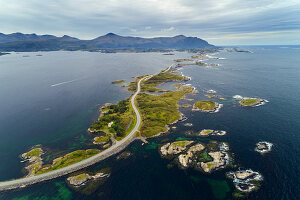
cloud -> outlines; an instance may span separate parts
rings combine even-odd
[[[272,0],[260,1],[238,0],[217,0],[213,1],[209,0],[136,0],[71,0],[66,0],[62,1],[56,0],[27,0],[25,1],[13,0],[8,1],[0,0],[0,23],[1,31],[6,33],[19,31],[29,33],[35,32],[41,34],[53,34],[60,35],[67,34],[81,38],[88,39],[110,32],[114,32],[123,35],[130,35],[150,37],[155,36],[171,36],[178,34],[210,38],[257,33],[275,32],[290,31],[300,30],[300,4],[299,0]],[[289,35],[285,34],[281,37],[291,37],[289,41],[295,41],[294,34]],[[243,39],[231,37],[230,41],[240,41]],[[246,41],[249,39],[245,38],[242,40]]]

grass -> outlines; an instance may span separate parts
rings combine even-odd
[[[178,141],[171,143],[176,146],[178,146],[183,148],[187,146],[190,142],[191,141]]]
[[[207,149],[203,150],[199,155],[199,156],[197,160],[200,162],[208,162],[213,161],[213,158],[208,154]]]
[[[195,63],[197,64],[196,65],[202,66],[206,66],[207,64],[200,61],[199,61]]]
[[[182,107],[187,108],[187,107],[191,107],[191,105],[189,104],[186,104],[182,105]]]
[[[177,59],[173,61],[177,62],[182,62],[191,61],[191,59]]]
[[[198,101],[196,102],[195,102],[194,106],[200,109],[205,111],[212,110],[216,107],[217,103],[212,101]]]
[[[41,148],[35,148],[31,150],[24,155],[29,158],[32,157],[39,157],[42,153],[42,152]]]
[[[160,95],[153,95],[141,93],[137,96],[137,102],[141,112],[142,116],[143,124],[141,128],[141,132],[142,136],[149,137],[159,134],[161,132],[167,131],[166,125],[172,123],[180,118],[180,114],[178,110],[179,105],[176,103],[186,94],[192,92],[192,88],[186,87],[182,89],[177,91],[170,91]]]
[[[77,181],[84,180],[90,177],[88,174],[82,173],[84,174],[80,174],[72,178],[73,180]]]
[[[109,142],[110,138],[108,135],[107,136],[103,136],[95,137],[94,140],[95,143],[105,143]]]
[[[115,81],[112,81],[112,84],[116,84],[125,82],[125,80],[119,80]]]
[[[214,131],[209,129],[205,129],[201,131],[201,135],[208,135]]]
[[[108,135],[112,135],[116,138],[122,138],[126,136],[128,130],[135,118],[135,114],[133,110],[129,101],[130,100],[123,100],[118,103],[119,104],[114,104],[107,107],[106,113],[102,116],[94,123],[90,126],[90,130],[98,132],[104,132],[108,134]],[[112,122],[114,123],[109,127],[107,125]]]
[[[260,99],[243,99],[245,100],[241,100],[240,103],[241,105],[246,106],[251,106],[257,104],[262,100]]]
[[[100,153],[100,150],[96,149],[89,149],[87,150],[78,150],[65,155],[54,160],[53,161],[52,165],[48,166],[45,166],[37,172],[37,174],[41,174],[47,172],[62,168],[70,165],[81,161],[99,153]]]

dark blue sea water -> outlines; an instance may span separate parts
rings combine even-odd
[[[264,178],[260,189],[250,194],[248,199],[300,199],[300,157],[300,120],[300,92],[300,48],[293,46],[285,48],[275,47],[246,47],[254,53],[221,52],[214,56],[227,58],[223,60],[210,59],[204,62],[219,63],[220,67],[187,66],[180,70],[184,74],[193,78],[188,82],[199,90],[200,94],[190,97],[199,100],[205,100],[204,91],[212,89],[227,100],[216,100],[224,105],[220,112],[211,114],[198,112],[191,112],[189,108],[179,108],[189,118],[185,122],[176,124],[177,128],[161,138],[151,139],[146,146],[137,140],[126,149],[134,154],[126,160],[116,160],[116,156],[108,159],[87,169],[89,171],[94,171],[111,166],[111,177],[88,196],[68,187],[64,177],[18,190],[0,193],[0,199],[201,199],[230,199],[234,188],[231,181],[227,179],[224,174],[231,169],[226,169],[207,175],[191,169],[182,171],[176,167],[168,168],[170,161],[160,158],[157,148],[165,138],[171,140],[183,139],[185,131],[191,130],[198,131],[205,128],[225,130],[229,133],[225,136],[202,139],[206,142],[211,139],[228,142],[235,157],[235,161],[241,168],[250,168],[261,173]],[[20,161],[19,155],[29,149],[32,145],[41,144],[50,156],[44,159],[49,162],[55,157],[79,148],[83,149],[91,147],[91,136],[85,131],[97,117],[99,106],[107,102],[115,102],[130,96],[126,89],[111,84],[111,81],[120,79],[133,80],[133,76],[158,72],[171,64],[175,58],[187,58],[194,54],[178,53],[174,56],[166,56],[159,53],[117,54],[105,54],[82,52],[45,52],[41,53],[16,53],[0,57],[0,159],[0,181],[24,176],[21,170],[24,166]],[[270,101],[263,106],[251,108],[242,108],[231,97],[236,94],[249,97],[259,97]],[[263,156],[254,151],[255,143],[262,140],[274,143],[273,151]],[[193,127],[182,126],[186,122],[193,123]]]

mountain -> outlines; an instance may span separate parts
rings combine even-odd
[[[65,50],[85,50],[94,51],[106,49],[120,49],[124,50],[129,49],[141,50],[154,49],[184,49],[207,48],[216,48],[204,40],[196,37],[187,37],[183,35],[179,35],[174,37],[160,37],[152,38],[130,37],[126,37],[114,34],[115,33],[109,33],[91,40],[82,40],[72,37],[68,36],[58,37],[51,35],[43,35],[29,34],[15,33],[7,35],[0,33],[0,51],[42,51]]]

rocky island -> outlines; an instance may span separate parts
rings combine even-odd
[[[267,153],[271,151],[273,145],[272,143],[263,141],[264,142],[259,142],[256,144],[255,151],[259,152],[259,153],[263,154]]]
[[[206,129],[204,129],[199,132],[199,136],[208,136],[212,135],[221,136],[226,135],[226,131],[216,130]]]
[[[232,179],[235,187],[237,191],[236,190],[233,194],[234,197],[245,197],[248,193],[253,191],[259,188],[260,187],[260,183],[263,179],[262,175],[258,172],[256,172],[250,169],[246,169],[248,170],[241,170],[233,172],[233,171],[226,173],[227,178]]]
[[[109,177],[111,175],[108,173],[100,172],[93,175],[91,175],[87,173],[82,173],[78,175],[72,176],[70,176],[67,180],[70,185],[74,187],[78,187],[82,186],[88,182],[88,181],[93,180],[101,179]]]
[[[199,111],[212,113],[220,111],[219,110],[222,106],[223,105],[213,101],[198,101],[194,103],[192,111]]]
[[[244,107],[253,107],[257,106],[262,105],[266,102],[268,101],[262,99],[256,98],[248,98],[246,97],[244,98],[243,99],[239,101],[239,104]]]
[[[124,83],[126,81],[124,80],[115,80],[117,81],[112,81],[112,84]]]
[[[178,141],[170,143],[167,143],[161,146],[159,150],[162,157],[173,160],[180,168],[185,169],[191,167],[206,173],[210,173],[214,171],[228,166],[231,160],[229,153],[229,148],[228,144],[221,142],[222,143],[212,142],[205,144],[196,141],[192,141],[186,140],[188,141]]]
[[[44,152],[43,152],[42,148],[34,148],[27,152],[22,154],[21,156],[23,160],[22,162],[26,162],[30,163],[24,168],[28,171],[28,173],[27,177],[34,176],[37,171],[40,170],[43,164],[43,162],[41,156],[42,156]]]

